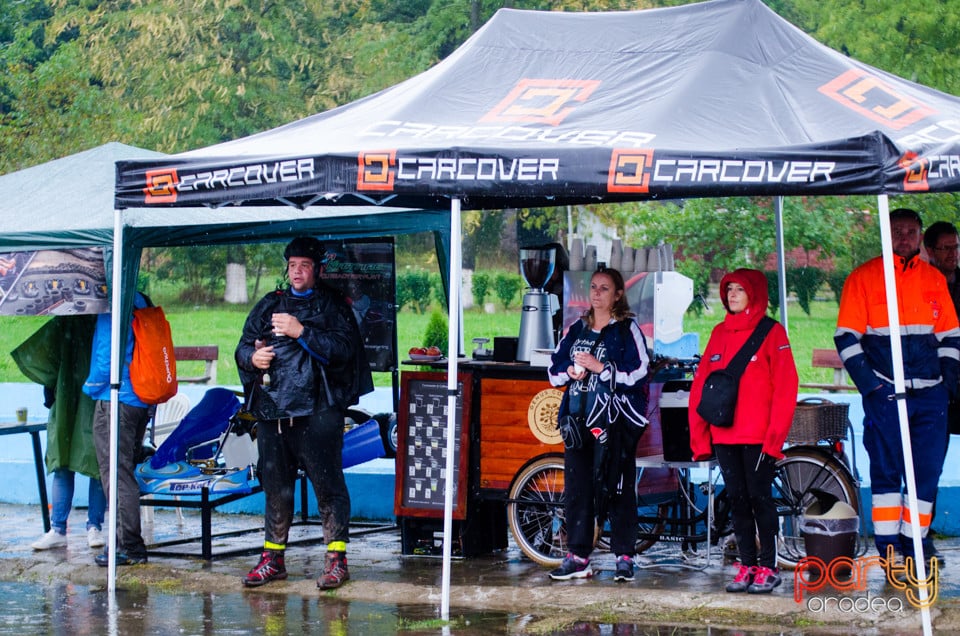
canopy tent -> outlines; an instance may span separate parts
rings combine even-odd
[[[609,13],[577,13],[501,10],[453,54],[426,72],[369,97],[266,132],[163,159],[119,163],[116,204],[121,207],[282,203],[298,206],[375,203],[428,208],[447,207],[449,198],[458,197],[465,209],[534,206],[633,199],[753,195],[863,194],[948,191],[960,188],[960,104],[957,99],[855,61],[820,44],[774,14],[758,0],[720,0],[671,8]]]
[[[140,209],[129,217],[187,206],[283,205],[311,211],[341,205],[451,207],[451,281],[459,278],[459,209],[538,206],[666,198],[768,195],[878,194],[884,213],[888,194],[957,191],[960,187],[960,100],[853,60],[816,42],[756,0],[717,0],[677,7],[628,12],[574,13],[501,10],[452,55],[426,72],[369,97],[263,133],[166,158],[118,162],[115,207]],[[892,267],[888,217],[881,213],[882,246],[888,269]],[[899,334],[895,302],[891,302],[891,330]],[[455,390],[456,360],[450,359],[450,391]],[[452,286],[450,306],[455,311],[459,290]],[[450,342],[457,342],[456,321],[451,319]],[[895,299],[891,269],[886,294]],[[902,394],[902,368],[895,389]]]
[[[0,252],[103,246],[121,256],[114,260],[112,280],[122,280],[126,288],[113,286],[113,317],[129,316],[142,248],[149,246],[177,246],[257,242],[286,239],[295,234],[308,234],[322,238],[338,239],[426,232],[433,232],[443,278],[449,256],[449,212],[351,206],[303,210],[271,207],[187,208],[146,210],[124,215],[118,224],[113,199],[117,161],[137,157],[162,157],[161,153],[113,142],[86,151],[0,176]],[[116,482],[110,488],[110,528],[116,528]],[[118,360],[121,325],[119,318],[114,321],[114,360]],[[111,564],[108,583],[111,590],[115,589],[115,563]],[[115,533],[109,532],[111,554],[115,553]],[[118,310],[120,297],[122,292],[126,312]],[[110,474],[117,475],[115,463]],[[111,380],[117,386],[119,375]],[[112,408],[118,403],[114,395]]]

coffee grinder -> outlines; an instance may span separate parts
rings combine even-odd
[[[520,248],[519,253],[521,274],[528,288],[523,298],[520,328],[516,359],[523,362],[529,362],[534,349],[553,349],[555,345],[552,316],[559,307],[559,302],[556,296],[543,289],[553,275],[556,262],[556,247]]]

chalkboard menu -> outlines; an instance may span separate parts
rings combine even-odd
[[[431,372],[410,372],[402,374],[400,412],[398,416],[398,434],[397,473],[395,499],[395,513],[400,516],[442,517],[446,484],[448,392],[446,374]],[[453,517],[462,520],[466,515],[468,432],[463,425],[463,412],[469,413],[470,375],[462,374],[458,376],[455,420],[454,475],[454,494]]]

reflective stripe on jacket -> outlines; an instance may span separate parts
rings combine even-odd
[[[895,271],[904,373],[907,389],[922,389],[944,381],[951,393],[955,390],[960,369],[960,329],[957,316],[945,278],[937,269],[915,256],[910,258],[895,256]],[[861,394],[866,395],[884,383],[893,384],[892,356],[882,257],[877,257],[856,268],[844,283],[834,341],[844,365]]]

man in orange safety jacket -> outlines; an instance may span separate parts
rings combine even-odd
[[[890,213],[906,396],[921,532],[926,537],[946,448],[946,413],[949,396],[956,391],[960,368],[960,328],[957,316],[943,273],[919,258],[922,223],[918,212],[902,207]],[[877,257],[856,268],[844,283],[834,341],[845,367],[862,396],[865,416],[863,442],[869,456],[873,522],[876,546],[881,556],[886,556],[888,546],[893,546],[899,555],[914,557],[912,530],[905,489],[905,472],[896,398],[882,257]]]

